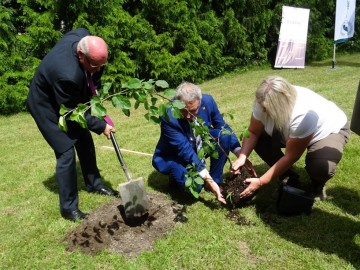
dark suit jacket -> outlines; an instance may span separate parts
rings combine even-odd
[[[61,153],[72,147],[80,135],[82,129],[76,122],[68,121],[68,132],[66,133],[61,131],[58,126],[60,105],[63,104],[70,109],[76,107],[78,103],[84,103],[90,100],[91,93],[88,87],[85,72],[80,64],[76,51],[77,45],[80,39],[90,34],[88,29],[80,28],[67,33],[44,58],[37,69],[31,84],[27,100],[27,104],[28,108],[45,139],[55,151]],[[106,126],[104,121],[90,115],[90,113],[86,113],[86,118],[89,129],[99,134],[103,132]],[[98,83],[102,72],[93,75],[95,83]]]
[[[168,161],[174,161],[179,163],[186,167],[186,165],[194,163],[199,171],[200,171],[206,167],[197,156],[195,140],[194,136],[189,123],[185,118],[177,119],[172,116],[169,108],[168,113],[170,119],[168,122],[163,116],[161,119],[161,133],[153,158],[153,166],[159,171],[165,174],[169,172],[169,165]],[[229,130],[232,131],[230,127],[224,121],[215,101],[211,95],[202,94],[201,104],[199,109],[198,116],[204,120],[205,125],[212,129],[220,129],[224,127]],[[233,150],[237,147],[241,146],[235,134],[231,135],[230,149]]]

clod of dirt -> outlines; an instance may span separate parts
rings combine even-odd
[[[240,211],[238,209],[234,209],[232,210],[225,216],[229,219],[235,221],[236,224],[239,225],[243,225],[247,226],[252,225],[251,222],[247,221],[245,217],[241,215]]]
[[[121,199],[117,198],[102,206],[91,213],[86,220],[67,234],[65,238],[67,245],[66,251],[71,251],[78,249],[87,254],[94,255],[103,250],[108,250],[112,252],[131,257],[140,254],[142,251],[151,249],[156,239],[163,237],[169,231],[179,222],[187,222],[184,206],[180,205],[173,201],[166,199],[162,194],[148,194],[151,205],[147,215],[143,217],[143,222],[135,225],[133,223],[129,224],[123,217],[121,213],[121,207],[122,203]]]
[[[253,195],[246,198],[240,198],[240,194],[248,187],[248,183],[245,182],[246,179],[254,177],[254,176],[249,170],[244,167],[242,167],[239,174],[235,175],[231,175],[227,180],[226,178],[224,182],[222,185],[223,191],[222,193],[224,197],[225,197],[228,204],[233,206],[233,208],[238,207],[243,207],[249,204],[250,200],[252,199],[256,192]]]

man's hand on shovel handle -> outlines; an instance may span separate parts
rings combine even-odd
[[[110,138],[110,134],[111,132],[115,133],[115,131],[116,131],[114,127],[108,124],[107,124],[103,133],[109,140]]]

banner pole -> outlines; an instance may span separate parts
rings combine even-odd
[[[335,64],[335,60],[336,48],[336,44],[334,43],[333,57],[332,64],[332,68],[334,68]]]

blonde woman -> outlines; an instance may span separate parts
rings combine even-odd
[[[253,150],[271,167],[259,178],[250,178],[246,180],[250,185],[241,194],[242,198],[250,196],[262,186],[267,184],[275,178],[288,179],[288,184],[296,186],[299,176],[292,170],[292,166],[302,155],[306,151],[305,168],[312,182],[312,192],[315,198],[322,200],[326,198],[325,183],[334,176],[338,164],[342,158],[343,150],[349,136],[349,128],[346,116],[343,111],[332,102],[309,89],[291,84],[284,78],[277,76],[272,76],[267,78],[262,82],[257,90],[251,119],[249,127],[250,137],[244,139],[238,159],[233,163],[232,172],[237,173]],[[283,153],[282,148],[285,148]]]

